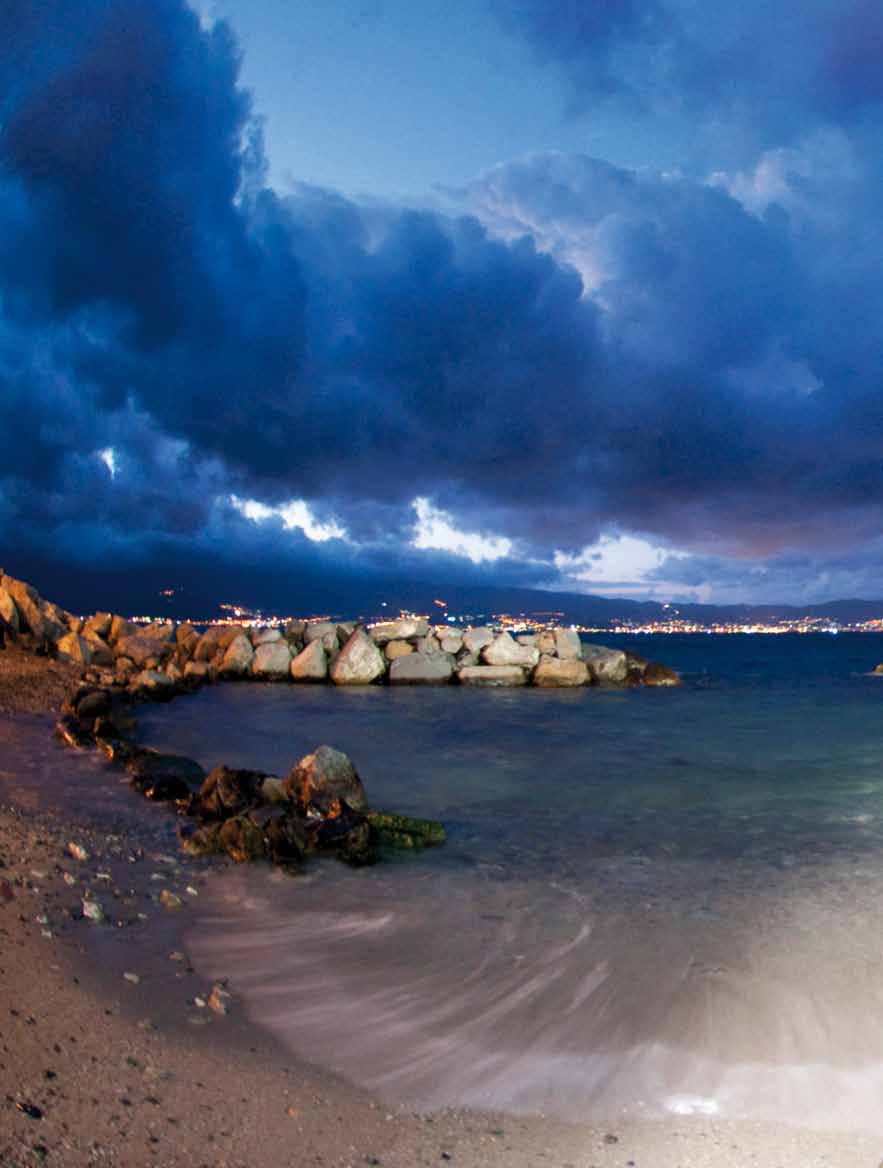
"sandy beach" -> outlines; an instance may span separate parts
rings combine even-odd
[[[214,985],[201,980],[190,965],[183,938],[208,882],[224,879],[228,861],[197,861],[156,848],[155,833],[108,833],[85,805],[77,813],[41,808],[20,795],[5,799],[0,816],[0,902],[2,1010],[0,1014],[0,1162],[7,1168],[53,1163],[66,1168],[98,1164],[255,1168],[259,1165],[384,1165],[551,1166],[560,1168],[711,1168],[762,1165],[766,1168],[853,1168],[880,1164],[883,1144],[869,1133],[807,1131],[776,1124],[734,1123],[698,1116],[608,1125],[602,1129],[546,1117],[463,1111],[422,1114],[357,1089],[340,1078],[296,1058],[249,1022],[233,984],[218,983],[225,1014],[208,1005]],[[52,713],[69,672],[50,662],[0,652],[5,743],[36,732],[52,735]],[[99,923],[83,918],[83,899],[101,902],[106,919]],[[146,821],[167,811],[139,803]],[[7,751],[3,765],[8,771],[15,758]],[[58,747],[59,768],[69,759]]]

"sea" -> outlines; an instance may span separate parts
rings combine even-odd
[[[676,667],[685,681],[679,690],[572,690],[223,685],[139,713],[139,735],[147,744],[193,756],[207,768],[221,762],[284,774],[304,754],[324,743],[349,753],[375,807],[443,820],[449,837],[443,846],[355,871],[332,860],[314,861],[296,878],[263,866],[229,866],[200,898],[186,945],[201,976],[225,979],[251,1020],[296,1053],[396,1102],[423,1108],[469,1107],[601,1122],[619,1117],[718,1116],[830,1129],[883,1128],[883,677],[871,673],[883,656],[883,638],[859,634],[603,637],[604,641]],[[165,815],[125,792],[140,816]]]

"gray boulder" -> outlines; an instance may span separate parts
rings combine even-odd
[[[292,678],[296,681],[321,681],[327,679],[328,669],[327,653],[320,640],[315,640],[308,645],[291,661],[290,670]]]
[[[384,622],[371,626],[368,631],[371,638],[375,643],[382,645],[394,640],[405,640],[412,638],[425,637],[429,631],[428,620],[414,618],[403,618],[394,621]]]
[[[362,629],[357,629],[346,642],[331,667],[331,679],[337,685],[369,684],[384,674],[386,667],[386,663],[376,644]]]
[[[494,639],[494,634],[492,630],[486,627],[479,627],[474,629],[469,629],[463,633],[462,641],[464,646],[470,653],[480,654],[484,647],[490,645]]]
[[[392,662],[396,659],[414,653],[414,648],[409,642],[401,640],[392,640],[387,642],[384,648],[384,655],[388,661]]]
[[[556,628],[554,634],[557,656],[563,660],[580,660],[582,653],[582,643],[578,634],[574,629]]]
[[[230,676],[242,676],[248,673],[252,665],[255,655],[255,651],[247,636],[241,633],[230,642],[225,651],[219,667],[221,673]]]
[[[251,669],[252,675],[256,677],[271,680],[281,680],[289,677],[291,662],[291,654],[287,641],[281,640],[260,644],[255,651]]]
[[[629,670],[628,659],[626,653],[620,650],[597,645],[583,645],[582,657],[594,678],[601,685],[623,685],[627,681]]]
[[[367,809],[368,803],[362,782],[351,761],[347,755],[324,744],[299,761],[284,780],[283,788],[288,798],[293,800],[303,809],[312,808],[326,815],[336,800],[343,799],[355,811]]]
[[[439,651],[431,653],[414,653],[396,658],[390,665],[389,678],[390,684],[445,684],[450,682],[454,671],[453,657]]]
[[[508,633],[503,633],[490,644],[485,646],[481,652],[481,657],[484,663],[491,666],[516,666],[531,668],[536,665],[539,659],[539,652],[536,647],[519,645]]]
[[[276,627],[251,628],[249,636],[251,643],[255,648],[262,644],[275,642],[282,639],[282,632]]]
[[[125,656],[132,660],[137,667],[144,668],[149,661],[162,662],[168,659],[174,650],[173,645],[169,642],[137,634],[120,638],[114,646],[114,656]]]

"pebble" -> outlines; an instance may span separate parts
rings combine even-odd
[[[176,909],[182,907],[182,901],[180,897],[165,888],[160,895],[159,900],[162,905],[169,909]]]
[[[96,923],[102,923],[105,919],[105,914],[101,904],[98,900],[84,898],[82,902],[83,917]]]
[[[90,854],[86,849],[76,842],[69,842],[67,848],[68,853],[75,859],[79,861],[84,862],[90,858]]]
[[[141,980],[140,975],[134,972],[127,972],[129,971],[123,973],[123,978],[129,982],[136,985],[140,983]]]
[[[216,984],[212,989],[207,1003],[209,1008],[213,1010],[216,1014],[224,1015],[228,1014],[229,1004],[232,1000],[232,995],[221,985]]]
[[[76,878],[71,874],[67,872],[63,872],[63,877],[64,883],[70,886],[76,884]]]

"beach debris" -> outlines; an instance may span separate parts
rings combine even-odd
[[[171,892],[167,889],[163,889],[159,898],[159,902],[166,908],[172,910],[181,908],[183,903],[181,898],[176,894]]]
[[[106,919],[103,907],[99,901],[90,897],[84,897],[82,901],[82,913],[84,918],[96,923],[103,923]]]
[[[134,985],[140,984],[141,978],[136,972],[127,971],[123,973],[123,979]]]
[[[67,844],[67,852],[75,859],[81,862],[87,862],[90,858],[90,854],[87,849],[78,843],[72,841]]]

